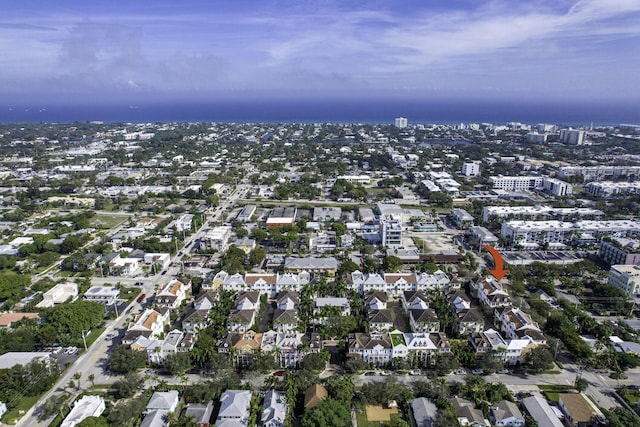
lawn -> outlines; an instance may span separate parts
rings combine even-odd
[[[22,411],[23,413],[30,409],[36,403],[40,397],[40,395],[36,396],[25,396],[19,399],[14,407],[5,413],[3,417],[2,416],[3,421],[9,424],[13,424],[16,420],[20,418],[20,412]]]
[[[557,403],[559,399],[559,394],[565,392],[574,390],[573,386],[563,385],[538,385],[538,388],[543,391],[544,394],[548,400]]]
[[[103,327],[99,328],[96,328],[92,329],[90,334],[86,336],[86,339],[87,347],[90,347],[98,338],[104,331],[106,329]]]
[[[122,222],[130,219],[130,215],[116,214],[97,214],[92,218],[91,225],[94,227],[100,229],[110,229],[116,226]]]

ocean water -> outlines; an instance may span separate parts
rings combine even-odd
[[[544,123],[571,125],[595,125],[640,124],[640,103],[586,102],[500,101],[459,100],[453,101],[379,99],[313,100],[243,99],[189,102],[93,103],[64,104],[49,102],[45,103],[11,104],[0,102],[0,123],[13,123],[93,121],[142,123],[149,122],[232,122],[243,123],[274,122],[329,123],[392,123],[395,117],[406,117],[410,123],[438,123],[445,124],[468,123],[495,123],[520,122],[529,124]]]

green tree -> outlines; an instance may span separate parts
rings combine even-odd
[[[554,364],[553,362],[554,360],[552,353],[546,348],[538,346],[531,350],[528,355],[527,360],[530,366],[530,369],[535,373],[540,373],[545,370],[553,368]]]
[[[584,392],[587,388],[589,383],[588,382],[585,378],[581,376],[577,376],[574,382],[574,387],[580,392]]]
[[[164,369],[172,375],[177,376],[181,376],[193,368],[193,365],[190,353],[178,352],[170,354],[165,358]]]
[[[32,283],[29,275],[18,274],[14,273],[2,273],[0,276],[0,300],[3,300],[16,297],[21,295],[22,291],[28,287]]]
[[[305,369],[309,369],[313,371],[321,371],[325,369],[327,361],[329,360],[329,354],[326,352],[322,352],[318,353],[310,353],[304,356],[303,361],[303,366]]]
[[[350,404],[355,394],[355,387],[351,375],[343,375],[341,376],[335,375],[326,379],[325,384],[330,397],[336,400]]]
[[[252,266],[260,266],[266,257],[266,252],[263,248],[259,247],[255,247],[257,248],[252,249],[249,254],[249,261]]]
[[[121,345],[116,347],[110,355],[108,362],[110,371],[120,374],[125,374],[136,371],[142,368],[146,365],[146,357],[144,352],[131,349],[129,346]]]
[[[134,372],[129,372],[124,378],[120,380],[113,383],[112,388],[113,396],[117,399],[127,398],[133,396],[140,388],[144,383],[143,378],[138,374]]]
[[[302,427],[348,427],[352,426],[350,408],[347,403],[328,398],[312,409],[305,412],[301,420],[300,425]]]
[[[401,259],[395,256],[386,256],[383,261],[383,269],[387,272],[394,272],[399,271],[402,267],[403,263],[402,263]]]
[[[93,416],[89,417],[84,419],[84,420],[77,424],[77,427],[109,427],[110,425],[106,418],[102,417],[98,417]]]

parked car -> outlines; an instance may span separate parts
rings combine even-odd
[[[484,370],[482,369],[473,369],[471,372],[472,374],[477,375],[482,375],[484,374]]]
[[[375,376],[376,374],[376,372],[370,371],[368,372],[367,372],[363,375],[368,376]]]
[[[381,371],[380,374],[382,376],[389,376],[393,374],[389,371]]]
[[[497,372],[499,374],[508,374],[511,372],[507,369],[503,369]]]
[[[281,377],[285,376],[286,372],[287,371],[280,370],[282,371],[277,371],[273,373],[273,376],[280,377]]]
[[[466,375],[467,373],[468,372],[464,369],[459,369],[454,372],[454,373],[458,375]]]
[[[422,374],[421,371],[417,370],[411,370],[409,373],[409,375],[416,376],[416,375],[420,375]]]
[[[142,294],[141,293],[137,299],[137,302],[140,303],[145,300],[146,295],[147,294],[143,293]]]

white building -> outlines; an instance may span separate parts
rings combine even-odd
[[[191,230],[193,221],[194,215],[190,214],[183,214],[174,222],[176,231],[180,232],[187,231]]]
[[[98,417],[105,411],[105,402],[102,397],[93,395],[86,395],[75,402],[72,409],[62,423],[60,427],[74,427],[87,418],[92,417]]]
[[[264,399],[262,417],[261,415],[262,426],[267,427],[284,427],[285,420],[288,410],[288,406],[286,402],[284,394],[282,392],[275,390],[269,390],[266,394]]]
[[[491,176],[489,179],[489,183],[493,185],[493,188],[508,191],[522,192],[523,191],[532,191],[541,188],[543,183],[543,176],[501,176]]]
[[[605,214],[602,211],[590,208],[556,208],[548,206],[537,205],[533,206],[487,206],[483,208],[482,215],[484,221],[489,221],[492,217],[499,218],[515,218],[520,219],[531,218],[535,219],[542,218],[554,218],[558,219],[580,217],[599,217]]]
[[[168,267],[171,261],[171,255],[168,253],[146,253],[143,258],[146,265],[151,265],[156,264],[157,266],[158,272]]]
[[[116,302],[119,296],[120,289],[114,286],[93,286],[87,290],[82,299],[89,301],[99,302],[106,305],[110,305]]]
[[[43,300],[35,306],[41,308],[53,307],[54,305],[63,303],[68,300],[74,300],[78,297],[79,289],[77,284],[73,283],[62,283],[55,286],[43,294]]]
[[[220,398],[220,408],[214,424],[218,427],[244,427],[248,425],[252,393],[247,390],[228,390],[223,392]]]
[[[398,249],[403,247],[402,236],[403,238],[402,221],[401,217],[392,215],[381,216],[379,222],[379,233],[383,247],[393,249]]]
[[[407,118],[401,117],[397,117],[399,118],[395,118],[395,127],[400,128],[405,128],[408,126],[408,122]]]
[[[640,194],[640,182],[624,182],[603,181],[599,182],[589,182],[585,188],[585,191],[593,196],[607,198],[628,194]]]
[[[228,245],[232,230],[230,226],[220,226],[209,230],[207,230],[203,237],[200,240],[200,245],[205,249],[213,249],[218,251],[222,251],[226,250]]]
[[[480,175],[480,161],[474,161],[472,162],[467,162],[463,163],[461,171],[462,175],[466,177],[474,177]]]
[[[624,176],[631,181],[632,177],[636,179],[640,178],[640,166],[622,166],[601,165],[597,166],[574,166],[560,167],[558,173],[559,178],[571,176],[582,176],[585,182],[594,181],[600,181],[609,180],[613,178],[618,178]]]
[[[612,265],[609,273],[608,284],[617,288],[625,292],[631,296],[640,294],[640,265]]]
[[[246,205],[241,209],[236,218],[238,221],[243,222],[250,222],[253,215],[255,214],[257,207],[256,205]]]
[[[502,224],[501,231],[501,236],[513,242],[517,242],[525,247],[533,247],[545,243],[558,243],[562,244],[574,241],[589,243],[596,243],[602,236],[619,237],[634,236],[640,234],[640,221],[628,220],[594,221],[586,220],[574,222],[551,221],[509,221]]]
[[[567,196],[572,194],[572,185],[564,181],[555,178],[551,178],[545,177],[543,180],[542,187],[543,191],[551,195],[558,197]]]

